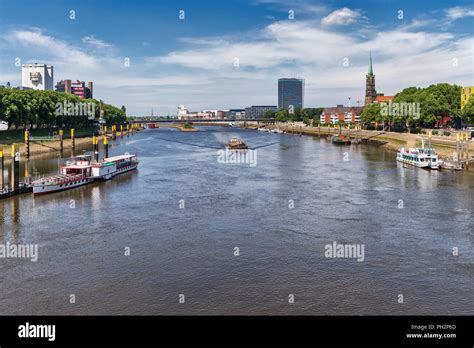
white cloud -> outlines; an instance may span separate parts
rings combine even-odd
[[[267,26],[252,40],[242,41],[238,38],[224,40],[217,43],[203,41],[203,45],[195,45],[190,48],[172,52],[163,56],[151,58],[155,63],[175,65],[189,69],[190,73],[200,72],[209,78],[218,76],[223,80],[212,92],[212,100],[218,97],[224,103],[229,97],[220,91],[224,83],[231,83],[235,94],[247,105],[257,97],[248,91],[252,90],[252,85],[260,87],[260,103],[276,103],[276,79],[283,76],[306,78],[306,97],[307,105],[315,106],[328,105],[347,101],[347,96],[351,95],[354,101],[363,99],[369,52],[373,54],[377,85],[387,94],[393,94],[408,86],[425,86],[433,83],[444,82],[461,84],[468,83],[471,75],[472,47],[474,39],[458,37],[448,32],[409,31],[425,23],[415,23],[411,28],[404,27],[382,31],[372,31],[367,39],[361,39],[352,32],[348,34],[331,31],[319,26],[313,21],[280,21]],[[239,58],[240,66],[238,70],[232,65],[234,56]],[[343,58],[349,58],[349,67],[343,67]],[[235,80],[235,77],[243,77],[243,81]],[[452,64],[456,58],[458,65]]]
[[[99,39],[92,35],[89,35],[82,38],[82,42],[102,49],[105,48],[109,48],[113,47],[112,45],[104,41]]]
[[[427,22],[416,22],[393,29],[376,30],[361,26],[348,33],[334,31],[333,26],[321,26],[317,19],[292,21],[288,20],[275,22],[255,32],[223,37],[189,37],[179,40],[185,48],[142,59],[132,57],[132,65],[124,69],[122,58],[110,54],[110,50],[92,51],[76,46],[35,29],[12,31],[1,37],[9,43],[8,50],[16,50],[20,45],[25,53],[21,60],[30,59],[36,55],[44,57],[46,62],[55,65],[55,79],[68,78],[94,81],[94,96],[116,105],[124,104],[131,113],[148,115],[151,109],[161,114],[174,113],[177,105],[184,104],[193,110],[243,107],[255,104],[276,104],[277,94],[277,78],[282,77],[300,77],[306,80],[305,106],[328,106],[347,101],[350,95],[354,104],[363,99],[369,52],[373,55],[377,86],[388,95],[410,86],[423,86],[439,82],[469,84],[472,77],[472,50],[474,39],[445,31],[437,32],[420,30]],[[15,73],[13,69],[2,73],[0,84],[5,84],[4,77]],[[344,57],[348,59],[349,66],[343,67]],[[235,57],[239,62],[239,67],[234,66]],[[363,29],[366,37],[359,35]],[[87,44],[94,40],[87,39]]]
[[[344,25],[348,25],[354,23],[361,14],[357,11],[352,10],[346,7],[339,9],[334,11],[325,17],[321,21],[322,26]]]
[[[99,61],[94,57],[86,53],[64,41],[52,37],[44,34],[41,30],[32,29],[30,30],[17,30],[9,32],[3,35],[2,38],[8,42],[15,45],[20,45],[26,48],[30,51],[36,49],[40,51],[45,52],[55,57],[59,64],[72,64],[78,67],[85,67],[92,69],[99,67]]]
[[[446,17],[450,20],[455,20],[460,19],[466,17],[470,17],[474,16],[474,9],[466,7],[457,6],[447,9],[446,8],[445,14],[446,12]]]

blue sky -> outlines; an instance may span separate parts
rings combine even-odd
[[[24,1],[0,0],[0,84],[11,83],[18,86],[21,82],[20,68],[14,64],[18,57],[22,64],[36,62],[52,64],[55,69],[55,82],[61,79],[92,80],[95,85],[94,96],[116,105],[126,105],[130,114],[145,115],[154,109],[155,114],[175,114],[177,105],[183,104],[192,110],[240,108],[252,105],[277,103],[277,78],[282,77],[297,77],[306,79],[305,106],[312,107],[347,103],[350,95],[353,105],[363,100],[369,52],[372,52],[377,88],[390,95],[408,86],[426,86],[433,83],[443,82],[472,85],[474,68],[473,47],[474,6],[471,1],[312,1],[283,0],[171,1],[28,0]],[[179,10],[184,10],[184,19],[179,18]],[[75,11],[75,19],[70,18],[70,10]]]

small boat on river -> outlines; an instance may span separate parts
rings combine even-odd
[[[333,144],[338,145],[349,145],[351,144],[351,140],[346,136],[341,134],[337,135],[334,135],[331,140]]]
[[[229,142],[226,147],[227,149],[232,150],[248,149],[248,146],[241,140],[237,138],[231,138]]]

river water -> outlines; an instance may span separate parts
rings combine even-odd
[[[395,162],[395,154],[370,146],[335,147],[324,138],[271,134],[232,128],[202,127],[199,132],[185,133],[170,129],[148,129],[128,138],[118,139],[110,153],[120,154],[126,151],[138,154],[141,162],[138,171],[65,192],[36,197],[28,194],[0,201],[0,243],[38,244],[38,260],[0,257],[0,314],[258,314],[325,315],[474,314],[474,231],[473,214],[474,172],[430,171],[403,167]],[[235,135],[257,150],[256,166],[218,161],[218,149]],[[334,243],[364,245],[364,258],[327,258],[325,246]],[[56,172],[58,160],[55,154],[48,154],[30,163],[37,173]]]

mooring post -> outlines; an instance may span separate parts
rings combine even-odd
[[[98,162],[98,153],[97,144],[98,144],[96,136],[94,135],[92,139],[93,145],[93,160],[96,162]]]
[[[2,148],[0,151],[0,169],[1,173],[0,178],[0,190],[3,190],[4,182],[4,153]]]
[[[460,161],[460,136],[459,132],[456,132],[456,148],[457,162],[459,165]]]
[[[70,129],[71,145],[73,150],[75,150],[75,132],[74,128],[72,128]]]
[[[121,123],[120,128],[120,136],[122,139],[123,135],[123,126]]]
[[[25,164],[25,173],[24,175],[25,179],[25,183],[29,184],[31,183],[31,179],[29,173],[30,175],[30,161],[28,158]]]
[[[15,146],[16,145],[12,145],[11,155],[12,157],[12,168],[11,187],[14,192],[16,192],[19,188],[19,169],[20,155],[19,151],[16,151]]]
[[[27,130],[25,130],[24,135],[25,148],[26,158],[29,159],[30,157],[30,152],[29,135],[29,131]]]
[[[108,158],[109,157],[108,146],[108,140],[107,136],[104,136],[103,142],[104,148],[104,154],[105,152],[104,158]]]
[[[63,138],[64,132],[61,128],[59,131],[60,148],[60,152],[63,153],[63,148],[64,150],[63,143]]]
[[[431,148],[432,148],[432,132],[431,128],[428,132],[428,147]]]
[[[95,156],[95,161],[98,162],[99,162],[99,140],[97,136],[95,139],[95,149],[96,147]]]
[[[469,136],[468,132],[466,132],[464,133],[465,141],[465,148],[466,164],[467,169],[469,165],[469,159],[470,161],[469,154]]]
[[[116,125],[113,125],[112,128],[112,139],[115,140],[116,140]]]
[[[129,126],[131,125],[127,124],[126,127],[127,138],[128,136],[129,138],[129,129],[130,127]]]

